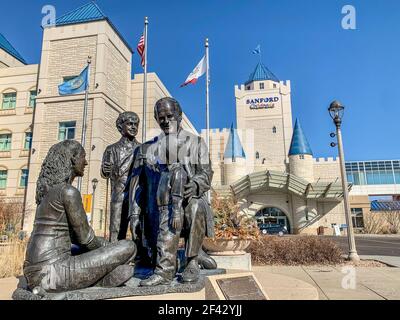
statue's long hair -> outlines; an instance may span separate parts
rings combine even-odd
[[[73,173],[72,158],[76,156],[84,150],[81,144],[73,140],[66,140],[51,147],[42,165],[40,174],[37,182],[36,197],[36,204],[39,205],[50,189],[55,186],[65,183],[71,179]]]

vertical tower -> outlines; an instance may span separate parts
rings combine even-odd
[[[229,136],[224,155],[224,168],[225,166],[224,175],[224,181],[227,186],[232,184],[247,174],[246,155],[240,140],[237,129],[235,130],[232,123]]]
[[[108,18],[93,1],[57,18],[55,26],[45,28],[43,32],[43,39],[41,59],[38,80],[38,91],[36,107],[34,118],[34,127],[29,179],[28,186],[24,230],[31,231],[36,206],[34,202],[35,196],[36,182],[40,171],[40,167],[50,147],[63,139],[74,139],[80,141],[82,130],[82,123],[84,103],[84,93],[67,96],[60,96],[58,92],[58,85],[70,78],[76,77],[86,66],[88,55],[91,59],[86,139],[85,147],[88,163],[82,183],[82,195],[93,193],[91,180],[95,178],[100,181],[96,194],[93,226],[95,230],[100,229],[105,203],[106,181],[100,177],[100,170],[102,154],[107,145],[117,142],[120,136],[114,125],[119,113],[131,109],[131,72],[132,50]]]
[[[290,173],[302,178],[311,183],[314,181],[313,166],[313,154],[310,146],[301,126],[300,121],[297,119],[294,127],[293,136],[290,148],[289,155],[289,159]]]
[[[247,154],[249,159],[253,159],[256,164],[260,164],[268,168],[281,171],[286,171],[287,158],[292,133],[291,100],[291,92],[290,81],[283,82],[278,79],[265,65],[260,62],[245,84],[240,86],[235,86],[236,107],[237,117],[237,128],[240,130],[254,130],[254,141],[245,141],[244,143],[247,148],[251,143],[254,147],[254,154]]]

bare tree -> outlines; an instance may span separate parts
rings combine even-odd
[[[0,234],[5,233],[15,233],[19,231],[21,220],[22,219],[23,205],[22,201],[18,200],[6,200],[0,199]]]
[[[386,220],[387,224],[388,222],[389,231],[394,234],[400,233],[400,210],[397,210],[393,211],[388,211],[384,213]]]
[[[364,232],[367,234],[378,234],[383,233],[384,227],[385,227],[385,223],[384,219],[380,213],[376,213],[370,212],[369,213],[364,215]]]

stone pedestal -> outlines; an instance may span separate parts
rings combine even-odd
[[[229,270],[239,270],[250,271],[252,270],[251,255],[252,254],[246,253],[245,254],[239,255],[209,255],[217,262],[218,268]]]

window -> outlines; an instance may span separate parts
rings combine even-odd
[[[273,88],[277,88],[277,86],[274,82],[273,87]]]
[[[6,152],[11,151],[11,147],[12,135],[10,134],[0,134],[0,152]]]
[[[15,109],[16,107],[16,101],[17,93],[15,92],[11,92],[13,93],[4,93],[1,107],[1,110],[8,110]]]
[[[306,221],[309,221],[309,212],[308,208],[305,208],[304,212],[305,214]]]
[[[277,128],[274,126],[272,129],[273,134],[276,134],[277,132]]]
[[[59,133],[58,140],[61,141],[67,140],[71,140],[75,138],[76,122],[74,121],[70,121],[72,122],[61,122],[59,125]]]
[[[251,90],[251,87],[249,86],[247,86],[247,90]]]
[[[29,173],[28,169],[22,169],[21,172],[20,183],[20,187],[22,188],[26,188],[28,183],[28,175]]]
[[[31,90],[33,91],[30,91],[29,103],[29,107],[34,108],[36,106],[36,102],[37,92],[36,90]]]
[[[304,155],[299,155],[300,160],[304,160],[305,159]]]
[[[31,149],[32,141],[32,133],[30,132],[26,132],[25,135],[24,146],[24,150],[29,150]]]
[[[260,159],[260,153],[258,152],[256,152],[256,159]]]
[[[0,169],[0,189],[6,189],[7,185],[7,174],[8,174],[7,170]]]
[[[260,90],[264,90],[265,86],[264,87],[264,83],[260,83],[259,86]]]
[[[362,208],[351,208],[351,209],[353,228],[363,228],[364,226],[363,216],[363,212]]]

